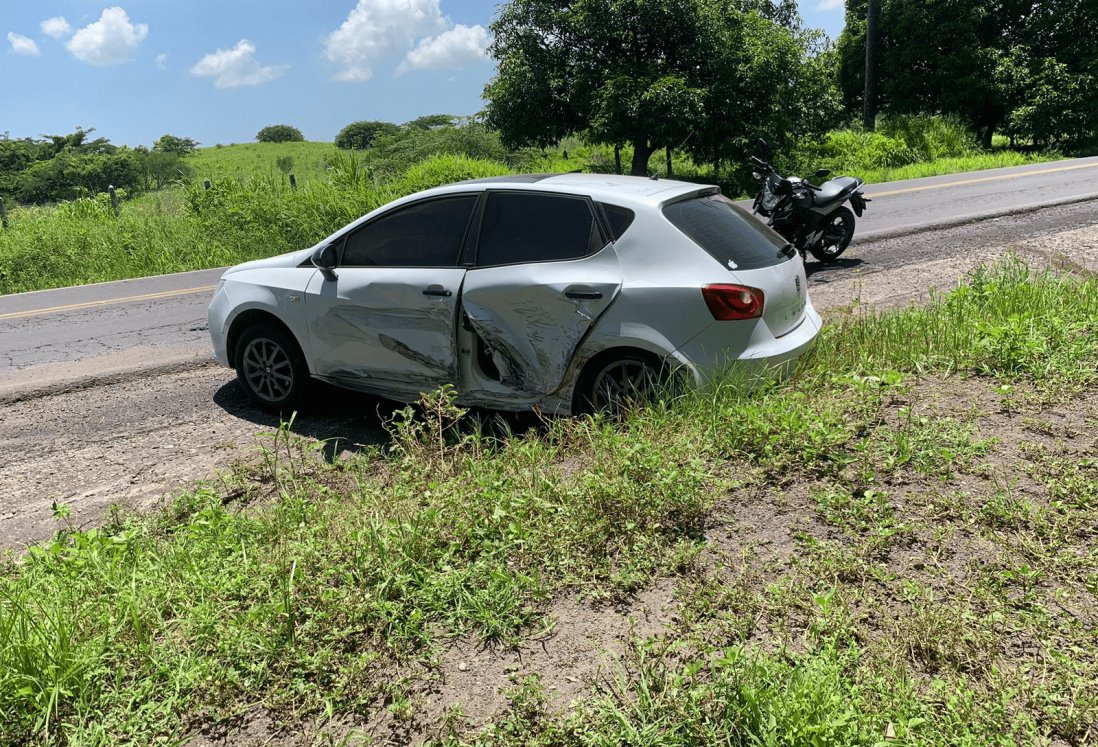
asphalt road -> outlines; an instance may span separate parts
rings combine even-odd
[[[222,269],[218,269],[53,290],[0,296],[0,402],[58,390],[89,379],[113,380],[143,371],[192,367],[210,362],[206,326],[206,306]],[[873,200],[858,226],[855,242],[863,242],[1047,205],[1098,196],[1098,157],[873,185],[864,190]]]

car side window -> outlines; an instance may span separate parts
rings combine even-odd
[[[460,195],[429,200],[401,207],[367,223],[347,236],[341,264],[348,267],[453,267],[458,265],[460,252],[467,227],[477,199],[477,195]]]
[[[585,199],[565,195],[495,192],[488,195],[481,222],[477,261],[480,267],[523,263],[557,261],[581,258],[599,251],[605,244],[589,204]]]
[[[611,231],[616,242],[622,236],[632,223],[635,217],[634,211],[627,208],[605,203],[599,203],[603,210],[609,223]]]

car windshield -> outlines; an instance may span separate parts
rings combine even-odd
[[[783,251],[787,241],[755,219],[747,212],[722,195],[707,195],[666,205],[663,209],[664,216],[676,227],[722,264],[733,270],[749,270],[773,266],[790,260],[795,253]]]

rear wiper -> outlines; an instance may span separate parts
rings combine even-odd
[[[783,256],[791,258],[795,255],[796,251],[795,246],[791,243],[787,242],[786,244],[779,249],[778,256]]]

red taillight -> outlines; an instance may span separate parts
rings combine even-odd
[[[702,295],[715,320],[740,320],[758,318],[762,316],[764,303],[764,294],[762,290],[745,286],[733,284],[712,284],[702,287]]]

